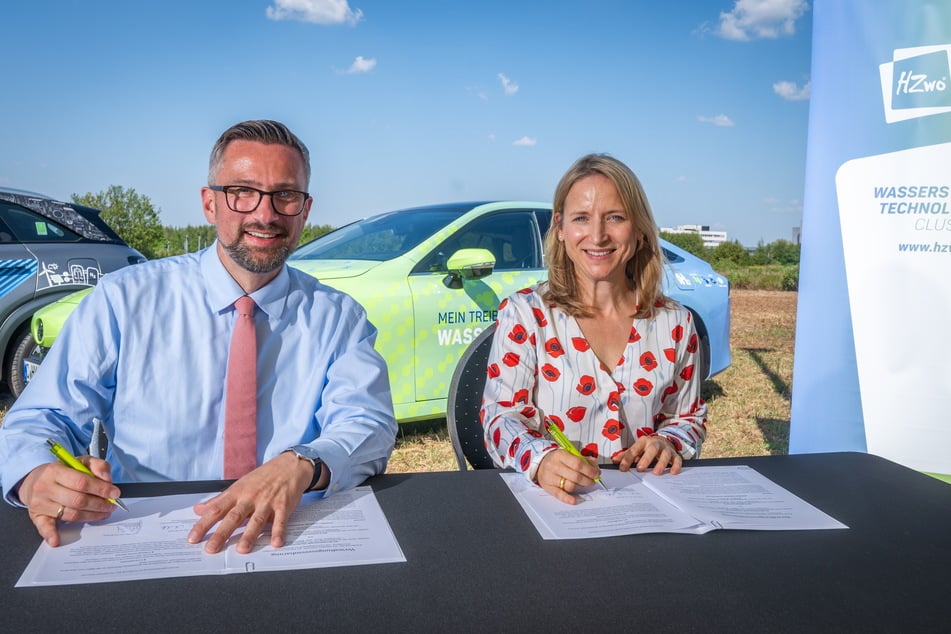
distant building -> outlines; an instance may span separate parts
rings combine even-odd
[[[792,243],[796,245],[801,245],[801,227],[792,227]]]
[[[708,248],[714,248],[727,241],[727,232],[723,231],[711,231],[709,226],[703,225],[679,225],[674,228],[660,228],[660,231],[673,234],[687,234],[692,233],[700,235],[703,241],[704,246]]]

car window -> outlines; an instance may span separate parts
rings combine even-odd
[[[551,223],[553,211],[549,210],[537,210],[535,212],[539,225],[539,230],[543,242]]]
[[[0,216],[0,243],[7,243],[16,242],[12,231],[6,224]]]
[[[511,270],[542,269],[542,259],[539,230],[531,210],[498,212],[477,218],[454,234],[426,256],[414,269],[414,273],[442,273],[447,272],[446,262],[451,255],[460,249],[469,248],[483,248],[492,252],[496,260],[495,270],[502,271]]]
[[[0,215],[6,227],[16,240],[23,242],[74,242],[79,240],[79,236],[72,232],[31,211],[18,206],[11,205],[0,202]]]
[[[410,210],[387,213],[347,225],[320,237],[298,248],[291,256],[290,260],[351,259],[386,261],[402,255],[460,216],[463,211],[455,208],[442,210]]]

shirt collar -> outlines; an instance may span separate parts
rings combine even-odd
[[[200,266],[210,304],[218,314],[228,311],[238,298],[246,294],[240,286],[225,268],[217,251],[217,240],[200,253]],[[285,306],[290,287],[290,276],[285,263],[276,277],[263,287],[250,294],[258,307],[270,317],[281,317]]]

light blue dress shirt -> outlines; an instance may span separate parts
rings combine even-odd
[[[128,267],[104,277],[95,289],[74,311],[34,378],[9,411],[0,430],[0,475],[6,501],[19,503],[11,490],[34,468],[53,459],[45,442],[50,437],[80,455],[89,444],[95,417],[102,419],[109,441],[108,459],[114,482],[210,480],[222,479],[226,367],[235,315],[233,302],[244,293],[223,266],[214,244],[203,251]],[[276,278],[253,294],[258,348],[258,464],[298,444],[311,446],[332,472],[328,492],[356,486],[369,476],[383,472],[394,445],[396,428],[385,362],[373,348],[376,332],[359,303],[298,270],[284,266]]]

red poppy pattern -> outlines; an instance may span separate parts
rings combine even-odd
[[[655,369],[658,364],[655,356],[653,352],[647,351],[641,355],[639,361],[641,366],[644,370],[649,372]]]
[[[516,343],[522,344],[526,342],[528,338],[528,333],[524,327],[517,323],[508,334],[509,338]]]
[[[497,330],[489,360],[482,415],[486,433],[486,448],[498,466],[515,468],[532,478],[543,455],[556,447],[544,431],[546,422],[557,425],[585,455],[607,464],[643,435],[656,435],[660,429],[686,460],[697,455],[706,436],[706,405],[700,397],[700,382],[694,371],[699,342],[689,311],[677,306],[656,305],[650,317],[634,319],[619,364],[607,368],[593,352],[576,319],[540,299],[544,289],[529,288],[508,297],[499,308]]]
[[[557,337],[552,337],[545,342],[545,350],[548,355],[556,359],[564,354],[564,351]]]

